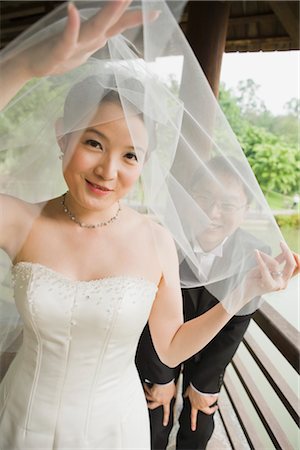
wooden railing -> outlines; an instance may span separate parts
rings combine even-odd
[[[297,389],[292,389],[291,383],[286,380],[290,373],[299,385],[299,368],[300,354],[299,343],[300,333],[273,308],[266,302],[254,316],[254,320],[265,336],[261,336],[249,329],[246,334],[241,349],[239,349],[225,375],[224,382],[224,388],[220,400],[220,415],[232,447],[237,450],[244,448],[259,449],[276,449],[293,450],[297,447],[295,443],[297,431],[300,423],[299,412],[299,400],[297,396]],[[276,358],[270,350],[270,345],[274,345],[282,357]],[[241,445],[240,435],[237,431],[237,425],[243,434],[246,445]],[[270,400],[268,391],[271,391],[274,401]]]

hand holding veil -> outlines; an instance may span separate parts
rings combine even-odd
[[[67,135],[80,136],[80,130],[104,119],[95,114],[100,101],[107,96],[117,96],[121,104],[138,158],[144,165],[140,182],[126,200],[130,206],[150,214],[171,232],[178,250],[182,288],[204,285],[224,306],[229,313],[247,314],[254,311],[261,303],[260,295],[270,290],[281,289],[290,276],[294,266],[289,250],[280,247],[283,238],[238,142],[217,103],[197,60],[165,2],[144,0],[135,4],[135,8],[125,10],[130,2],[111,2],[98,13],[98,2],[86,2],[79,10],[81,27],[77,11],[70,5],[68,21],[66,6],[63,5],[25,32],[2,52],[3,77],[8,79],[16,64],[23,64],[19,80],[7,96],[11,95],[33,75],[40,78],[32,79],[9,104],[3,112],[0,123],[2,138],[0,149],[1,162],[0,192],[34,203],[46,201],[65,192],[66,186],[62,176],[57,141]],[[1,292],[6,313],[1,315],[2,323],[7,323],[10,336],[11,328],[12,290],[9,270],[11,263],[3,254],[2,274],[3,284]],[[132,122],[137,115],[142,117],[148,133],[149,143],[146,156],[141,152]],[[49,47],[54,59],[40,57]],[[54,125],[58,118],[62,119],[55,134]],[[276,257],[258,256],[256,250]],[[160,248],[157,244],[157,253],[160,258]],[[142,20],[142,27],[136,27]]]
[[[72,3],[68,3],[68,18],[65,27],[62,32],[39,41],[29,39],[25,40],[24,45],[18,45],[16,49],[14,43],[12,45],[12,51],[8,50],[8,58],[5,58],[5,51],[1,67],[1,78],[9,75],[10,71],[15,69],[10,66],[17,62],[19,74],[18,85],[15,86],[16,92],[6,89],[1,93],[0,108],[2,109],[13,94],[17,92],[21,85],[32,78],[65,73],[82,64],[99,49],[105,46],[109,38],[120,33],[125,30],[140,25],[143,21],[142,10],[126,10],[131,1],[127,1],[110,2],[90,19],[85,22],[81,26],[79,13]],[[153,20],[158,16],[158,11],[151,11],[148,15],[147,21]],[[17,61],[13,61],[14,50],[18,55]],[[4,78],[5,87],[14,87],[5,82]],[[47,58],[43,57],[47,53]]]

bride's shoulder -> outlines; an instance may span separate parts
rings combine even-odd
[[[37,205],[31,204],[17,198],[4,194],[0,194],[0,248],[4,250],[12,258],[16,253],[16,249],[19,249],[30,229],[35,217],[37,217],[39,209]]]
[[[137,211],[130,209],[130,214],[136,226],[136,231],[140,230],[144,235],[152,239],[154,238],[161,247],[166,249],[175,248],[175,244],[172,235],[169,230],[159,223],[158,219],[154,215],[137,212]]]
[[[25,216],[30,217],[36,215],[36,214],[40,208],[40,204],[34,204],[30,203],[18,198],[5,194],[0,194],[0,208],[1,216],[5,216],[7,219],[14,218],[19,218],[20,221]]]

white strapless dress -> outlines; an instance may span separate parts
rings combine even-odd
[[[146,401],[134,362],[138,339],[148,318],[157,289],[154,283],[142,278],[123,276],[87,281],[74,281],[40,264],[21,262],[14,266],[13,273],[16,304],[24,323],[24,336],[22,346],[0,385],[0,450],[7,450],[128,449],[150,449],[149,421]]]

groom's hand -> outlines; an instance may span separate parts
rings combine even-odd
[[[191,405],[191,430],[195,432],[197,425],[197,421],[198,411],[201,411],[206,414],[209,415],[213,414],[218,408],[216,404],[218,397],[217,395],[202,395],[194,390],[190,385],[185,392],[185,397],[188,397]]]
[[[176,397],[176,386],[173,380],[172,382],[164,385],[160,385],[156,384],[150,385],[144,384],[145,395],[148,403],[148,408],[152,410],[160,406],[163,406],[163,425],[166,426],[168,425],[170,413],[170,404],[173,397]]]

